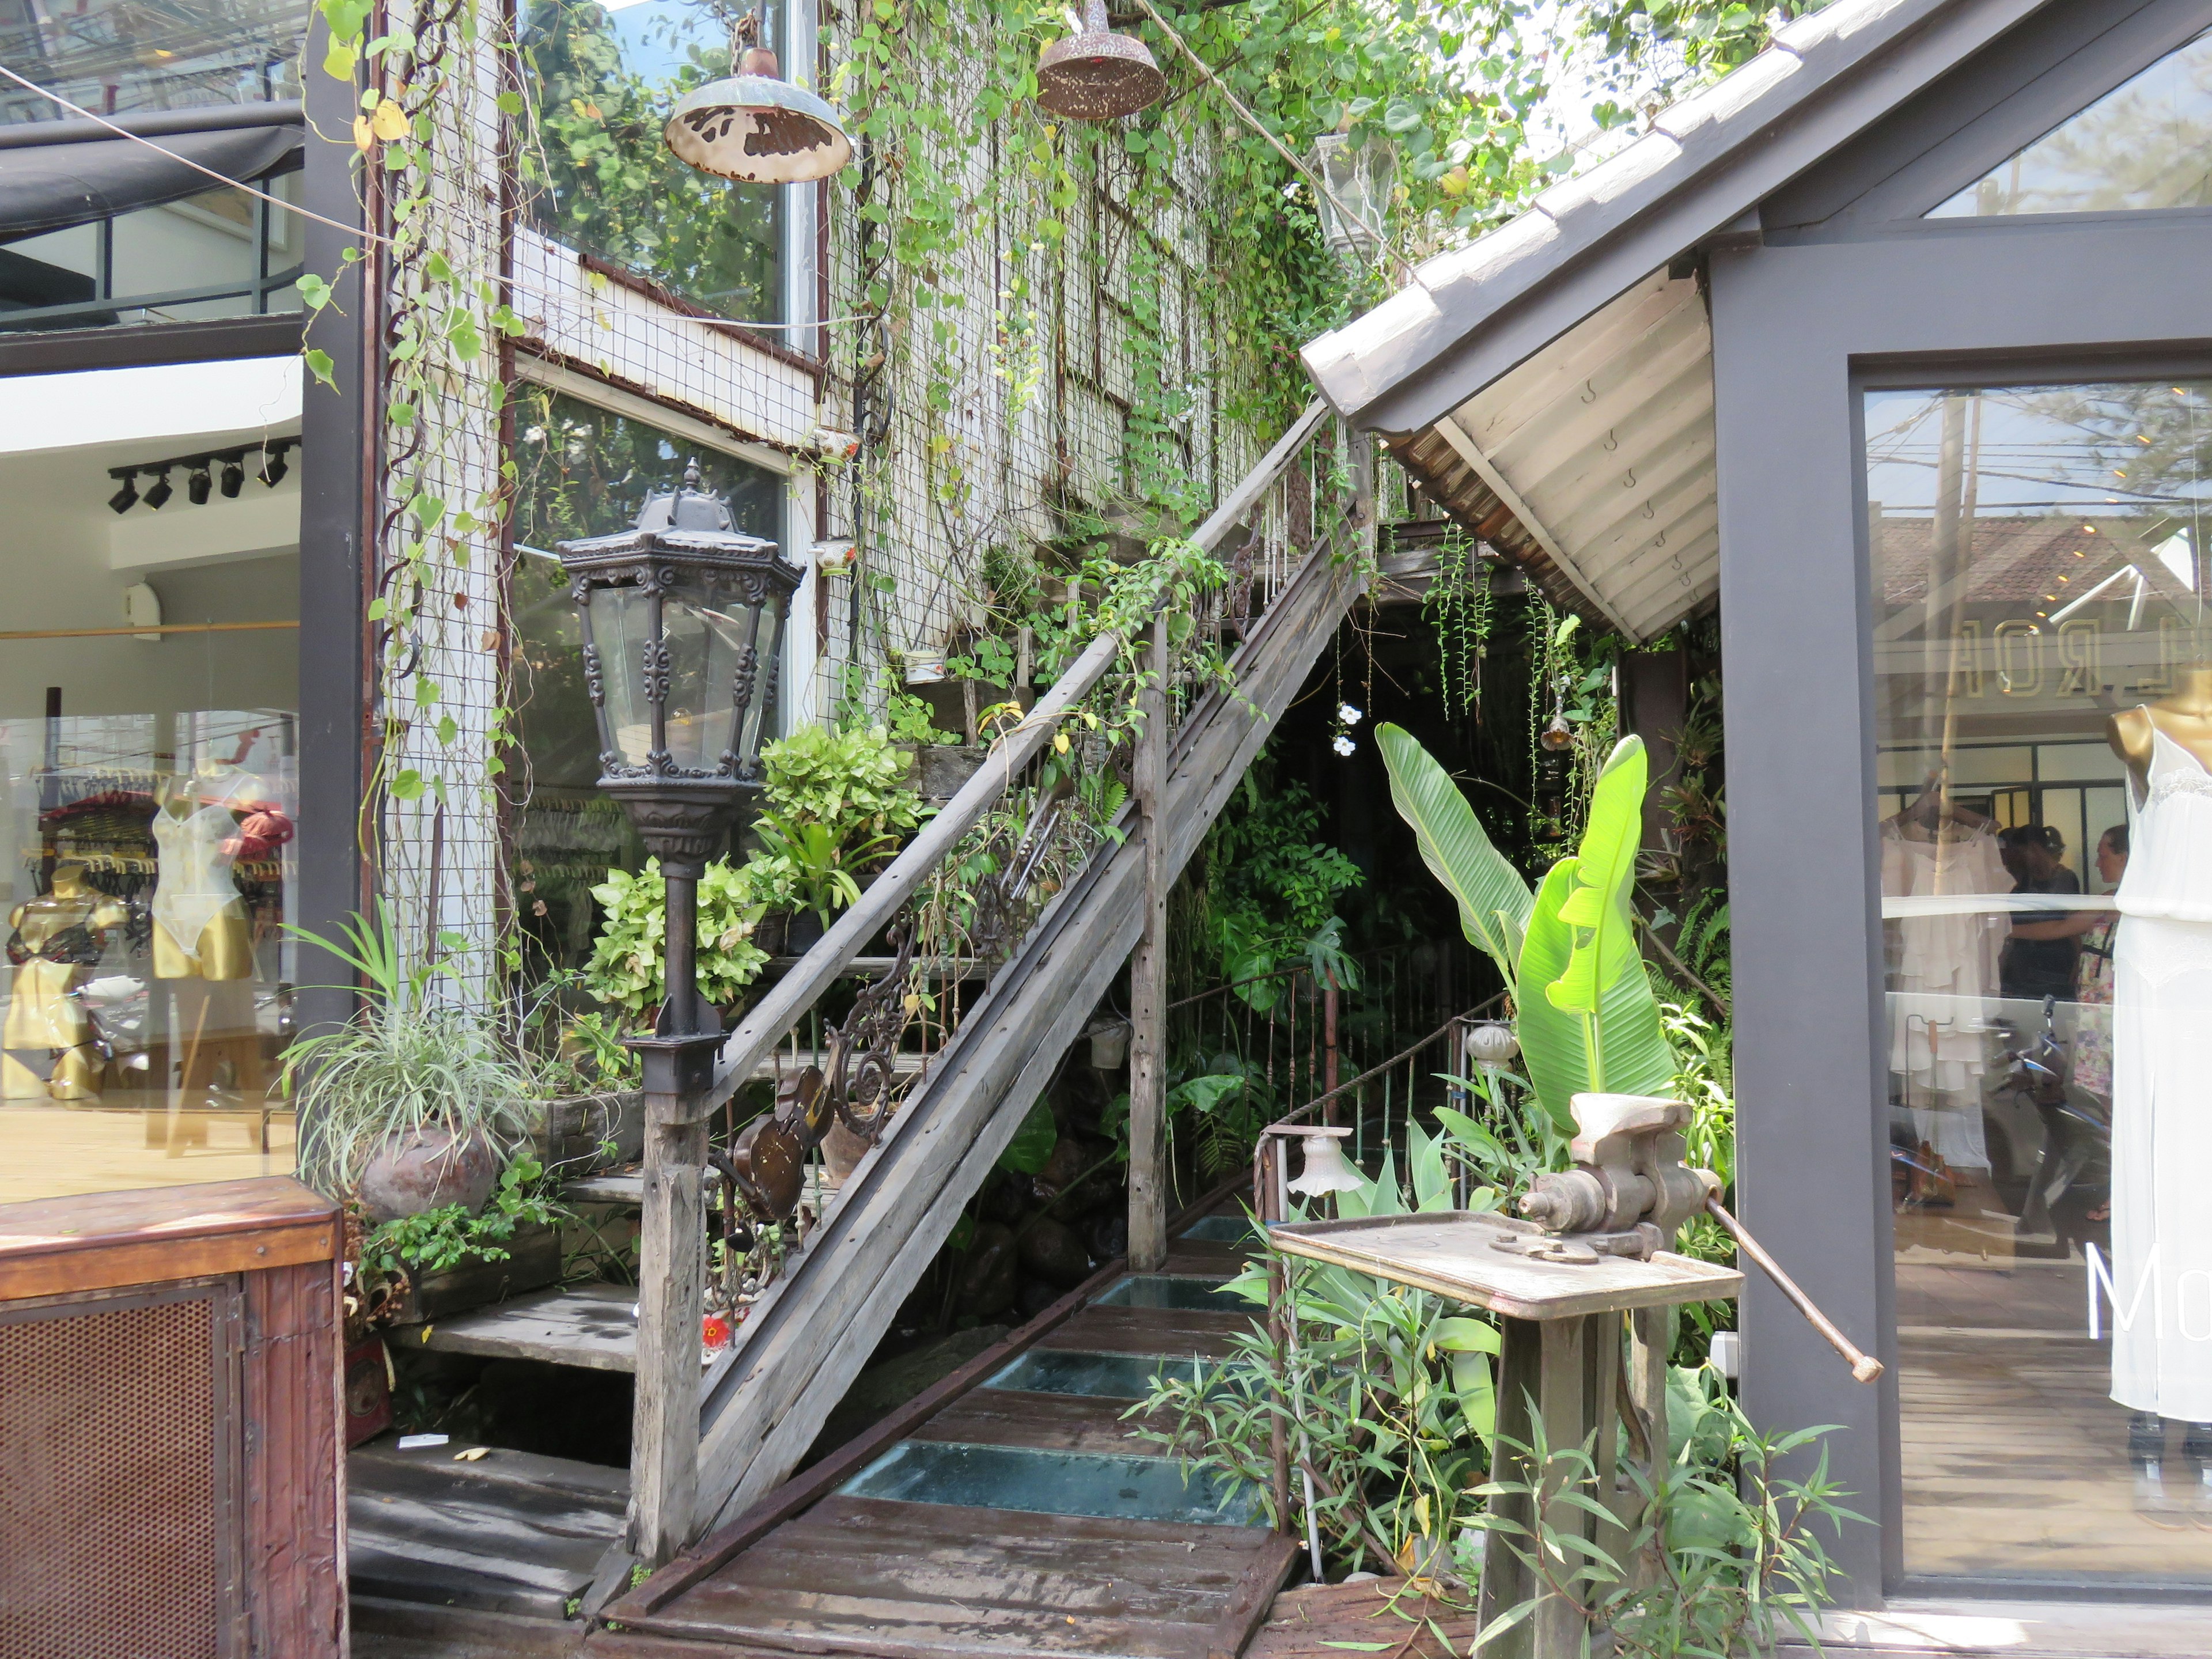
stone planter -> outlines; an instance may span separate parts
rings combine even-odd
[[[491,1143],[480,1134],[460,1142],[444,1127],[434,1127],[388,1136],[365,1163],[356,1185],[357,1194],[374,1224],[461,1202],[471,1214],[481,1209],[496,1182],[501,1164]]]
[[[951,799],[981,766],[988,754],[985,746],[933,744],[922,747],[919,752],[920,792],[925,799],[941,805]]]
[[[519,1230],[497,1247],[508,1253],[504,1260],[471,1259],[453,1267],[428,1273],[404,1273],[395,1294],[381,1312],[386,1322],[398,1325],[431,1322],[546,1287],[560,1280],[562,1261],[557,1229],[544,1226]]]

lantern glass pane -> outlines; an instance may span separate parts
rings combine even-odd
[[[773,594],[761,607],[757,652],[757,665],[750,700],[738,714],[741,727],[736,750],[742,762],[758,756],[764,735],[774,732],[772,702],[775,684],[774,670],[781,644],[781,612],[788,599]]]
[[[719,770],[732,731],[734,682],[740,659],[752,642],[753,617],[736,582],[726,578],[709,576],[681,580],[664,598],[664,622],[671,673],[665,728],[667,747],[673,763],[685,771]]]
[[[646,694],[647,655],[653,640],[650,600],[641,587],[628,586],[592,588],[590,599],[591,634],[599,658],[605,690],[606,729],[620,763],[634,768],[646,767],[652,750],[652,710]]]

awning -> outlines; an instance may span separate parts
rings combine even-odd
[[[161,151],[198,163],[229,179],[249,182],[277,170],[304,146],[304,127],[297,123],[167,134],[153,140],[161,151],[126,137],[0,149],[0,242],[11,241],[141,208],[160,205],[221,187],[216,181]]]

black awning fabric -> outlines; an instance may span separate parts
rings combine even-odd
[[[139,142],[118,138],[0,150],[0,243],[183,198],[221,187],[205,175]],[[167,135],[154,141],[167,150],[231,179],[251,181],[277,169],[305,142],[302,125],[283,125]]]

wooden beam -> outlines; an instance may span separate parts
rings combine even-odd
[[[1149,682],[1139,694],[1143,722],[1135,757],[1136,799],[1145,823],[1142,932],[1131,962],[1130,1163],[1127,1201],[1128,1254],[1137,1272],[1158,1272],[1166,1256],[1167,1155],[1165,1090],[1167,895],[1172,878],[1165,866],[1164,804],[1168,706],[1165,677],[1171,670],[1167,619],[1164,613],[1154,619],[1148,662]]]

